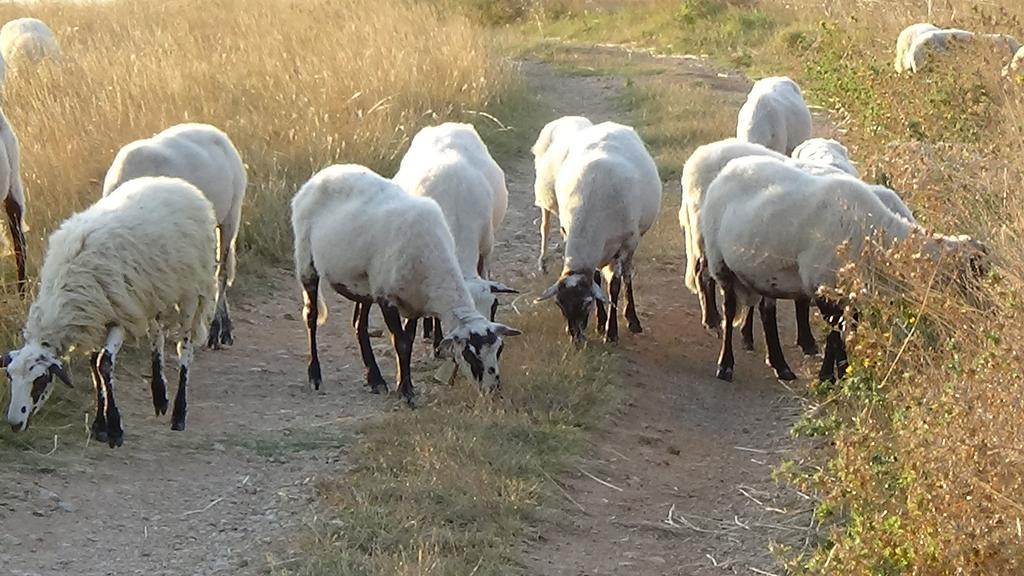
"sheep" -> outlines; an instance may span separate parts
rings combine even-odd
[[[375,361],[367,328],[370,305],[378,303],[392,337],[398,365],[399,391],[409,405],[414,406],[415,393],[411,379],[410,364],[417,319],[422,316],[439,317],[449,331],[439,347],[464,374],[471,374],[484,392],[500,387],[499,358],[504,345],[501,338],[521,334],[518,330],[488,320],[476,310],[455,255],[455,245],[441,210],[435,200],[409,195],[400,186],[359,165],[334,165],[320,171],[301,187],[291,202],[296,276],[302,288],[310,355],[307,373],[310,386],[319,391],[322,380],[316,337],[317,326],[326,319],[326,308],[320,295],[321,285],[328,286],[357,304],[354,326],[366,372],[366,385],[375,393],[386,392],[388,388]]]
[[[492,158],[473,126],[468,124],[446,123],[438,126],[425,128],[417,133],[403,159],[393,181],[411,194],[433,199],[439,204],[454,239],[456,255],[462,274],[478,312],[494,321],[498,304],[496,293],[517,293],[514,289],[490,279],[486,272],[493,246],[496,223],[492,220],[495,203],[502,199],[507,207],[507,191],[505,187],[504,174]],[[425,318],[424,323],[424,337],[434,339],[435,348],[441,341],[442,331],[437,319]]]
[[[550,122],[544,126],[531,150],[534,156],[535,172],[535,205],[540,209],[540,253],[538,257],[538,270],[542,273],[546,273],[546,253],[548,241],[549,224],[551,216],[557,216],[558,206],[555,191],[555,183],[559,172],[568,152],[569,147],[578,133],[594,125],[589,119],[581,116],[565,116]]]
[[[662,186],[656,165],[640,138],[632,128],[611,122],[605,122],[586,129],[574,138],[555,183],[560,220],[565,239],[563,270],[558,280],[536,300],[541,301],[554,297],[567,323],[567,333],[576,344],[582,343],[592,305],[598,301],[598,332],[604,332],[607,343],[618,340],[618,299],[621,286],[625,284],[627,302],[625,314],[631,333],[643,332],[636,310],[632,282],[633,256],[642,237],[655,222],[660,209]],[[610,297],[601,287],[595,270],[601,270],[609,283]],[[607,318],[603,317],[603,303],[611,303]]]
[[[205,124],[187,123],[173,126],[149,138],[135,141],[126,145],[119,150],[106,174],[102,192],[106,196],[127,180],[144,176],[166,176],[184,179],[201,190],[215,207],[219,239],[219,258],[222,263],[218,280],[217,311],[210,330],[207,346],[213,348],[234,344],[227,294],[227,289],[234,283],[236,268],[236,240],[240,227],[242,207],[247,184],[246,169],[238,152],[227,135],[216,127]]]
[[[215,309],[217,267],[214,208],[193,185],[176,178],[138,178],[126,183],[85,210],[68,218],[50,237],[47,253],[40,273],[38,295],[30,307],[23,331],[23,347],[4,354],[0,363],[9,377],[12,391],[6,419],[15,431],[23,431],[50,395],[55,378],[72,385],[61,358],[78,346],[91,350],[90,365],[96,392],[97,412],[92,424],[92,437],[113,447],[123,445],[123,428],[114,395],[113,373],[116,356],[127,337],[151,336],[152,366],[151,393],[156,415],[166,414],[168,403],[163,368],[164,331],[178,334],[179,382],[172,415],[172,430],[185,430],[189,373],[193,358],[193,343],[203,339]]]
[[[700,221],[709,271],[724,291],[724,333],[717,377],[731,382],[735,365],[731,344],[733,323],[739,321],[736,306],[760,303],[770,364],[780,378],[793,375],[784,359],[774,323],[775,313],[771,298],[812,298],[833,327],[826,341],[825,358],[819,375],[822,380],[834,380],[837,368],[841,378],[846,369],[846,357],[842,338],[837,329],[843,315],[840,303],[818,296],[819,287],[834,285],[840,261],[840,246],[846,245],[845,253],[856,262],[868,237],[877,232],[889,243],[924,230],[888,210],[865,184],[846,175],[815,176],[773,157],[744,157],[730,162],[707,190]],[[975,258],[985,253],[984,245],[965,237],[937,237],[927,241],[926,251],[949,250]]]
[[[896,73],[901,73],[908,70],[907,63],[907,54],[915,39],[919,36],[926,33],[940,30],[939,28],[929,23],[918,23],[907,27],[899,34],[896,45],[894,65]]]
[[[12,242],[12,250],[15,257],[18,293],[24,296],[27,290],[26,261],[26,244],[23,220],[26,199],[20,172],[20,156],[18,140],[6,116],[0,109],[0,192],[3,198],[3,205]]]
[[[36,63],[46,59],[59,59],[60,55],[59,45],[53,31],[43,22],[35,18],[20,18],[6,22],[0,29],[0,51],[6,64],[12,66],[21,61]]]
[[[1019,76],[1024,66],[1024,48],[1022,48],[1017,50],[1017,51],[1009,64],[1004,67],[1002,73],[1003,77],[1009,78],[1015,76]]]
[[[850,160],[846,147],[834,139],[812,138],[802,143],[793,150],[792,158],[812,163],[823,164],[842,171],[856,178],[860,177],[859,172]]]
[[[916,74],[922,70],[931,51],[944,51],[956,43],[969,43],[975,40],[975,33],[958,29],[945,29],[928,31],[915,37],[907,51],[903,66],[904,71]]]
[[[790,155],[799,144],[811,137],[811,115],[798,85],[789,77],[771,77],[760,80],[755,83],[739,113],[737,125],[737,138],[744,141],[760,144],[786,155]]]

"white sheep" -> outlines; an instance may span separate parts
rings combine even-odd
[[[606,340],[612,342],[618,339],[618,300],[621,284],[625,283],[627,303],[625,313],[631,333],[643,331],[636,310],[632,283],[633,257],[642,237],[655,222],[660,209],[662,185],[655,163],[638,135],[632,128],[611,122],[605,122],[586,129],[575,137],[556,180],[556,191],[560,222],[565,235],[565,250],[561,277],[539,297],[538,301],[554,297],[566,320],[568,334],[577,344],[583,340],[592,304],[598,301],[598,331],[604,331]],[[597,282],[595,270],[602,270],[609,283],[610,299]],[[611,303],[605,327],[602,321],[600,303]]]
[[[1024,70],[1024,48],[1020,48],[1015,54],[1010,63],[1005,66],[1002,72],[1002,75],[1007,78],[1020,75],[1021,71]]]
[[[410,195],[398,185],[359,165],[336,165],[323,169],[304,184],[292,200],[292,219],[296,273],[303,290],[310,349],[308,376],[311,387],[319,389],[322,379],[316,340],[317,326],[327,317],[320,290],[328,286],[358,305],[354,324],[366,371],[367,385],[375,392],[388,390],[374,358],[367,329],[369,308],[378,303],[392,337],[398,362],[399,391],[411,406],[415,397],[409,369],[416,322],[420,316],[438,317],[449,331],[441,347],[465,374],[471,374],[485,392],[501,385],[498,362],[503,345],[502,337],[517,335],[521,332],[489,320],[476,310],[456,259],[454,243],[440,207],[434,200]]]
[[[17,289],[23,296],[27,289],[26,264],[26,251],[23,218],[26,200],[20,173],[20,156],[18,140],[6,116],[0,111],[0,192],[12,242],[12,248],[15,258],[17,274]]]
[[[842,171],[856,178],[860,177],[859,172],[850,160],[847,148],[834,139],[818,138],[812,138],[802,143],[792,151],[792,158],[812,163],[823,164]]]
[[[799,86],[789,77],[771,77],[756,81],[738,115],[737,130],[737,138],[744,141],[760,144],[778,152],[788,155],[801,143],[811,137],[812,118]]]
[[[896,73],[901,73],[908,70],[907,63],[907,54],[915,39],[919,36],[926,33],[939,30],[941,29],[929,23],[918,23],[906,27],[899,35],[897,40],[895,52],[894,66]]]
[[[737,306],[761,304],[769,361],[779,377],[791,377],[774,327],[775,313],[770,299],[813,298],[834,327],[826,342],[825,358],[820,375],[824,379],[834,379],[837,366],[841,377],[846,365],[842,339],[836,328],[842,315],[842,306],[818,295],[819,287],[834,286],[841,260],[840,247],[845,245],[844,256],[856,262],[868,238],[879,232],[887,242],[903,239],[916,232],[923,233],[922,228],[891,212],[865,184],[847,175],[815,176],[775,158],[757,156],[741,158],[730,162],[707,190],[700,219],[709,271],[725,293],[722,349],[717,377],[731,381],[734,368],[731,340],[733,324],[739,319]],[[944,248],[984,253],[984,247],[970,239],[941,237],[929,240],[933,250]]]
[[[507,192],[502,171],[494,161],[473,126],[468,124],[446,123],[438,126],[423,128],[414,138],[393,180],[410,194],[431,198],[440,206],[453,237],[458,263],[478,312],[494,322],[498,302],[496,294],[517,292],[503,284],[491,280],[487,273],[494,242],[495,224],[492,219],[495,213],[494,204],[500,202],[507,206]],[[424,337],[433,337],[437,346],[441,342],[442,331],[437,319],[424,318]]]
[[[558,205],[555,190],[555,183],[570,146],[577,134],[594,124],[588,119],[581,116],[565,116],[550,122],[544,126],[531,150],[534,156],[535,172],[535,205],[540,209],[540,253],[538,259],[538,269],[542,272],[546,272],[545,260],[547,247],[550,218],[558,215]]]
[[[187,410],[186,394],[194,342],[203,340],[216,303],[215,219],[212,206],[199,190],[182,180],[169,178],[139,178],[126,183],[82,212],[69,217],[51,236],[39,279],[39,293],[30,308],[23,332],[23,347],[5,354],[1,363],[11,381],[11,396],[7,419],[15,431],[23,430],[51,393],[54,377],[72,385],[61,359],[78,346],[92,351],[90,365],[96,390],[97,412],[91,429],[95,438],[114,447],[123,443],[122,421],[114,398],[113,373],[115,359],[126,337],[151,337],[153,359],[152,396],[155,413],[165,415],[168,405],[162,362],[164,331],[178,335],[179,381],[172,417],[172,430],[184,430]]]
[[[921,71],[926,63],[930,53],[934,51],[944,51],[956,43],[969,43],[975,41],[975,33],[958,29],[943,29],[925,32],[915,37],[908,48],[902,70],[916,74]]]
[[[0,53],[7,65],[14,66],[18,63],[24,61],[35,63],[47,59],[60,59],[60,50],[56,37],[50,28],[43,22],[35,18],[19,18],[7,22],[0,29]]]
[[[239,153],[225,133],[213,126],[205,124],[188,123],[173,126],[149,138],[133,141],[120,149],[106,175],[103,186],[103,195],[109,194],[127,180],[144,176],[164,176],[184,179],[201,190],[214,206],[219,236],[219,258],[222,263],[218,280],[218,296],[217,311],[210,330],[207,345],[213,347],[233,344],[232,323],[230,319],[227,290],[234,282],[236,267],[236,240],[240,227],[242,207],[247,184],[247,173]]]

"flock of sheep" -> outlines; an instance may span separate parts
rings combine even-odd
[[[123,444],[123,428],[114,395],[113,374],[117,354],[127,338],[150,338],[152,357],[151,393],[155,414],[164,415],[169,407],[163,365],[165,334],[178,338],[179,380],[172,415],[172,430],[185,429],[189,374],[197,341],[215,348],[234,342],[226,292],[234,279],[235,249],[247,179],[244,163],[227,135],[211,125],[185,123],[122,147],[107,172],[100,200],[64,222],[50,237],[23,333],[24,346],[1,357],[12,389],[7,419],[15,431],[24,430],[51,393],[55,379],[71,385],[63,360],[75,347],[88,350],[97,403],[92,436],[114,447]],[[516,292],[492,276],[494,236],[507,214],[508,193],[503,172],[471,124],[446,123],[417,132],[393,179],[356,165],[333,165],[318,172],[299,189],[291,203],[295,273],[302,290],[309,341],[308,382],[316,390],[323,384],[316,331],[326,318],[323,290],[333,290],[354,303],[353,324],[371,392],[388,391],[370,344],[368,317],[374,304],[380,309],[398,360],[398,391],[411,406],[416,402],[410,367],[419,318],[437,356],[486,392],[498,388],[504,339],[521,332],[495,320],[499,294]],[[717,377],[733,378],[732,330],[742,324],[744,346],[753,349],[753,309],[760,310],[770,364],[780,379],[794,379],[783,354],[776,323],[776,299],[796,301],[799,345],[807,355],[819,352],[808,321],[812,301],[831,324],[819,377],[832,380],[848,366],[843,339],[843,303],[820,295],[818,289],[834,285],[843,245],[846,258],[857,260],[867,239],[878,234],[888,243],[923,231],[895,191],[862,182],[843,145],[833,140],[811,139],[811,116],[798,86],[787,77],[758,80],[738,115],[737,137],[698,147],[683,167],[680,219],[687,253],[685,283],[700,299],[703,324],[723,339]],[[557,215],[564,244],[561,274],[536,300],[555,299],[572,342],[583,343],[591,314],[596,311],[598,332],[610,343],[618,339],[619,296],[625,287],[625,319],[631,333],[642,332],[633,286],[633,259],[641,239],[658,218],[663,187],[654,159],[631,127],[569,115],[545,125],[532,149],[536,167],[535,202],[541,211],[539,269],[545,272],[550,218]],[[26,286],[21,219],[24,207],[15,134],[0,112],[0,171],[22,293]],[[968,237],[925,236],[925,253],[935,257],[953,253],[976,265],[986,248]],[[716,302],[719,289],[724,297],[721,316]]]

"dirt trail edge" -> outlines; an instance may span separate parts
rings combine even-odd
[[[401,407],[397,398],[373,396],[364,391],[358,349],[348,329],[348,305],[331,298],[332,317],[320,333],[326,390],[317,396],[305,387],[306,340],[295,281],[287,270],[271,272],[272,290],[235,309],[236,345],[224,351],[201,351],[194,374],[187,432],[171,432],[167,418],[153,418],[146,361],[126,355],[118,367],[119,401],[126,431],[124,448],[112,450],[88,441],[84,421],[80,430],[62,430],[54,453],[0,466],[0,575],[233,575],[267,573],[269,552],[282,552],[316,502],[313,487],[318,476],[343,473],[360,424]],[[778,459],[793,406],[756,357],[740,358],[737,384],[724,384],[711,378],[717,343],[700,329],[695,301],[682,287],[679,261],[659,268],[639,263],[638,297],[647,332],[639,337],[624,337],[620,348],[629,365],[626,376],[635,390],[634,399],[594,437],[594,458],[579,464],[579,473],[559,481],[583,510],[567,504],[573,529],[547,529],[541,542],[527,545],[528,571],[537,574],[654,574],[749,573],[749,567],[772,571],[765,544],[772,535],[794,529],[797,509],[776,503],[780,491],[769,481],[770,465]],[[525,63],[523,72],[554,117],[570,113],[629,122],[622,100],[623,78],[571,76],[543,64]],[[532,158],[501,159],[509,177],[510,211],[496,247],[504,278],[533,275],[536,240]],[[703,74],[712,86],[716,77],[680,61],[681,82]],[[392,356],[386,338],[375,338],[374,345],[387,372]],[[678,193],[669,183],[666,194]]]

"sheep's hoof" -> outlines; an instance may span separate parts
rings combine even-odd
[[[782,369],[775,371],[777,379],[783,381],[789,381],[796,380],[796,376],[789,367]]]
[[[613,344],[618,342],[618,337],[617,333],[612,333],[610,332],[605,335],[605,342],[609,344]]]
[[[116,414],[112,417],[108,417],[106,436],[107,443],[110,448],[119,447],[123,445],[123,430],[120,424],[120,420],[119,415]]]
[[[546,274],[547,272],[547,267],[543,257],[542,257],[538,259],[537,267],[538,271],[542,274]]]
[[[417,399],[415,395],[409,395],[404,398],[407,406],[411,409],[417,409]]]
[[[161,402],[161,400],[154,399],[154,403],[155,416],[159,417],[166,414],[169,404],[167,398],[163,398]]]
[[[179,420],[172,421],[171,429],[174,431],[184,431],[186,428],[186,424],[184,419]]]
[[[226,327],[226,328],[222,330],[219,341],[220,345],[225,346],[233,346],[234,342],[233,336],[230,327]]]
[[[94,420],[92,428],[92,438],[99,442],[106,443],[108,439],[105,419],[98,418]]]
[[[629,321],[628,327],[631,333],[635,334],[639,334],[643,332],[643,329],[639,321]]]
[[[389,388],[386,382],[371,382],[366,385],[370,388],[370,392],[374,394],[385,395],[389,394]]]
[[[719,366],[716,374],[716,378],[728,382],[733,382],[734,367],[727,367]]]
[[[754,352],[755,348],[753,340],[748,341],[743,339],[742,343],[742,347],[745,351],[750,352]]]
[[[802,351],[805,356],[819,356],[819,349],[815,342],[809,342],[811,343],[798,344]]]

